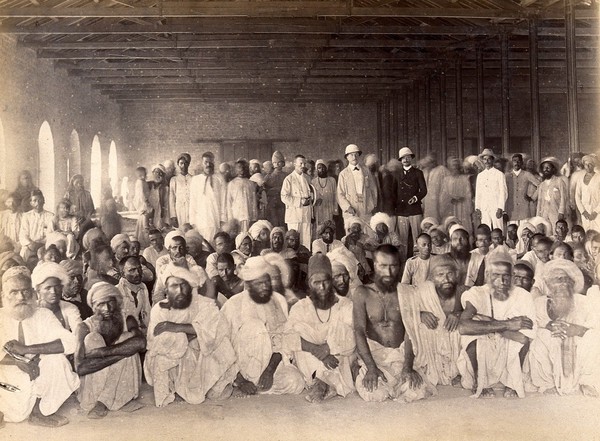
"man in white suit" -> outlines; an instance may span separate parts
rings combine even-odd
[[[338,203],[342,211],[344,219],[354,216],[361,218],[364,222],[368,224],[372,215],[372,211],[376,208],[378,192],[375,180],[371,173],[365,166],[361,164],[360,158],[362,152],[357,145],[351,144],[345,148],[345,157],[348,161],[348,167],[341,171],[339,175],[337,189]]]
[[[313,197],[310,190],[310,177],[303,171],[306,164],[305,156],[297,155],[294,161],[294,171],[285,178],[281,190],[281,199],[286,208],[285,213],[285,221],[289,230],[293,229],[299,232],[301,244],[310,250],[311,242],[311,225]]]

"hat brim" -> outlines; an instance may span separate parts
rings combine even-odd
[[[358,151],[354,151],[346,153],[345,153],[344,157],[346,157],[350,154],[358,153],[359,155],[360,156],[361,156],[363,152],[359,150]]]

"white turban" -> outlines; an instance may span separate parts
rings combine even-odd
[[[285,260],[285,258],[278,253],[268,253],[263,256],[265,261],[268,263],[271,268],[269,268],[269,273],[272,277],[278,269],[280,275],[283,286],[287,288],[291,285],[291,273],[289,265]]]
[[[189,269],[169,263],[161,272],[161,277],[162,281],[165,286],[167,281],[170,277],[176,277],[185,280],[189,283],[192,288],[195,288],[203,286],[206,280],[206,276],[203,274],[203,270],[199,267],[195,266]]]
[[[18,276],[25,277],[31,280],[31,274],[28,268],[24,266],[16,266],[8,268],[2,276],[2,286],[6,286],[6,283],[13,278]]]
[[[238,234],[235,239],[235,243],[236,249],[240,249],[239,248],[246,237],[250,238],[252,241],[252,237],[246,232],[242,232]]]
[[[49,232],[46,236],[45,241],[45,246],[47,249],[50,245],[54,245],[58,247],[59,243],[61,243],[61,241],[66,248],[67,242],[67,237],[63,234],[59,232],[55,231],[50,233]]]
[[[426,225],[430,225],[431,226],[435,225],[439,225],[439,223],[437,219],[433,217],[425,217],[421,222],[420,226],[422,231],[426,231],[430,228],[425,228]]]
[[[258,240],[258,237],[260,233],[263,229],[267,229],[269,233],[270,235],[270,233],[273,228],[272,224],[268,221],[266,220],[258,220],[249,228],[248,233],[253,240]]]
[[[358,278],[358,262],[354,254],[345,247],[338,247],[326,254],[328,258],[329,258],[333,268],[336,263],[340,263],[344,265],[348,272],[353,282],[360,283],[360,281]]]
[[[115,252],[118,247],[124,243],[126,243],[130,246],[130,241],[128,235],[126,234],[121,233],[116,235],[111,239],[110,244],[112,251]]]
[[[123,298],[121,293],[116,286],[112,285],[109,283],[102,281],[98,282],[94,283],[88,292],[87,297],[87,301],[88,305],[92,308],[95,303],[103,302],[110,298],[114,298],[121,307]]]
[[[166,248],[169,249],[170,247],[173,243],[173,239],[178,236],[184,238],[185,240],[185,234],[181,231],[177,229],[174,230],[169,232],[165,237],[164,243]]]
[[[53,277],[58,278],[61,282],[63,286],[67,286],[70,281],[68,274],[64,267],[57,263],[53,262],[43,262],[35,267],[31,275],[32,285],[37,288],[41,284],[49,278]]]
[[[272,267],[263,256],[255,256],[247,259],[239,274],[239,277],[246,282],[258,279],[266,274],[271,274],[274,270]]]
[[[370,225],[373,230],[375,230],[377,225],[383,223],[388,227],[388,231],[390,232],[394,231],[394,227],[395,227],[394,223],[395,219],[383,212],[378,212],[372,216],[370,221]]]
[[[469,235],[468,230],[467,232],[466,228],[459,224],[455,224],[450,227],[449,233],[449,237],[451,237],[452,236],[454,232],[461,230],[464,231]]]
[[[264,184],[264,178],[261,173],[257,172],[250,177],[249,180],[256,183],[259,187],[262,187]]]
[[[574,262],[564,259],[554,259],[545,264],[543,274],[543,281],[550,278],[555,271],[559,270],[563,270],[572,280],[574,284],[574,293],[582,294],[584,287],[584,279],[582,271],[577,266]]]

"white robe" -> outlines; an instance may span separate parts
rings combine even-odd
[[[481,223],[488,225],[491,229],[498,228],[503,229],[503,222],[502,218],[497,219],[496,213],[499,208],[504,211],[508,193],[505,176],[502,172],[492,167],[493,168],[483,170],[477,175],[475,197],[475,209],[481,210]]]
[[[62,342],[64,349],[64,354],[49,354],[41,355],[39,363],[40,374],[35,380],[31,381],[29,375],[25,373],[15,366],[4,365],[0,367],[0,381],[10,384],[19,388],[17,392],[10,392],[0,387],[0,411],[4,413],[4,420],[10,422],[19,422],[25,420],[30,414],[38,398],[40,398],[40,412],[46,416],[54,414],[73,392],[78,389],[80,382],[78,375],[74,373],[65,355],[74,353],[76,345],[76,337],[61,325],[59,321],[50,310],[43,308],[37,308],[34,315],[22,321],[24,343],[28,345],[47,343],[58,339]],[[18,339],[18,330],[19,322],[10,316],[5,309],[0,309],[0,348],[9,341]],[[9,356],[2,352],[2,357]]]
[[[252,222],[256,221],[258,216],[257,209],[257,184],[246,178],[236,177],[227,184],[226,211],[228,220],[235,219],[240,222],[240,230],[245,233]]]
[[[204,401],[208,391],[212,389],[216,396],[220,395],[228,384],[232,383],[236,374],[235,367],[236,355],[227,336],[226,324],[213,300],[194,294],[191,305],[185,309],[169,309],[161,307],[162,302],[153,306],[148,331],[148,350],[144,364],[144,373],[149,385],[154,387],[155,404],[158,408],[174,401],[176,393],[190,404],[198,404]],[[197,337],[189,341],[186,334],[166,332],[154,337],[154,330],[157,324],[165,321],[181,324],[192,324]]]
[[[355,358],[355,343],[352,312],[353,308],[352,301],[347,298],[338,296],[338,301],[328,310],[318,310],[322,317],[327,317],[327,321],[323,322],[318,316],[311,299],[307,297],[297,302],[291,309],[287,325],[303,339],[313,344],[322,345],[327,343],[330,349],[330,353],[338,359],[339,365],[334,369],[328,369],[323,362],[307,351],[295,351],[294,356],[297,367],[303,375],[308,386],[313,385],[315,377],[329,385],[339,395],[345,397],[356,389],[352,380],[351,365]]]
[[[590,229],[600,232],[600,173],[596,172],[588,184],[585,184],[583,177],[577,182],[575,192],[575,202],[581,218],[581,224],[586,231]],[[584,211],[589,214],[596,213],[597,217],[593,220],[586,219],[583,215]]]
[[[186,176],[180,174],[173,176],[170,181],[169,190],[169,211],[171,217],[176,217],[180,227],[189,222],[190,204],[190,188],[192,179],[192,175],[188,173]]]
[[[224,181],[221,176],[214,174],[209,177],[205,174],[201,174],[193,177],[190,186],[190,195],[189,220],[206,240],[212,241],[214,236],[220,229],[221,222],[227,222],[226,198],[227,194],[227,185]],[[210,184],[210,178],[212,178],[212,184]]]

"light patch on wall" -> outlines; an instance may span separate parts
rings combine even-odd
[[[110,146],[108,159],[109,165],[109,175],[110,185],[112,190],[112,194],[114,197],[118,196],[120,192],[118,176],[118,168],[117,149],[114,140],[112,140]]]
[[[69,166],[68,173],[68,179],[70,180],[74,175],[81,174],[81,157],[80,142],[78,133],[74,128],[70,136],[70,148],[68,154],[68,162]]]
[[[41,125],[38,137],[38,186],[43,193],[45,198],[45,206],[48,211],[55,212],[55,157],[53,137],[49,123],[45,120]]]
[[[102,169],[102,162],[100,141],[96,134],[93,139],[91,151],[91,159],[90,182],[90,191],[95,207],[101,207],[101,191]]]

